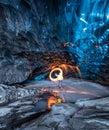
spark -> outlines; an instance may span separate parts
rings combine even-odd
[[[52,72],[54,71],[54,69],[58,68],[62,70],[62,72],[63,70],[62,75],[64,74],[68,74],[66,73],[71,72],[75,74],[78,73],[81,79],[81,76],[82,78],[80,70],[78,66],[75,66],[67,64],[60,64],[56,63],[58,64],[53,65],[49,68],[51,68],[51,71],[50,73],[51,73],[50,75],[49,73],[49,79],[51,74],[52,74],[51,72]],[[60,71],[60,70],[59,69],[59,71]],[[51,80],[52,79],[50,79],[50,80]]]

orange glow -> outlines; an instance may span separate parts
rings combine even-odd
[[[63,80],[63,75],[69,73],[67,72],[71,72],[76,75],[76,74],[80,74],[79,75],[81,78],[81,74],[79,69],[78,66],[74,66],[66,64],[63,64],[55,63],[55,65],[51,65],[50,69],[51,67],[51,73],[50,71],[49,77],[51,81],[56,81]],[[61,73],[57,74],[59,75],[55,74],[56,78],[53,78],[52,76],[53,72],[56,72],[54,71],[58,71]]]
[[[63,73],[62,69],[58,68],[55,68],[50,72],[49,77],[51,81],[56,81],[63,80]],[[52,78],[52,73],[56,71],[59,71],[59,74],[55,73],[57,74],[55,74],[56,78]]]
[[[58,99],[56,97],[52,96],[48,98],[48,109],[49,109],[53,106],[51,105],[58,104]]]
[[[87,95],[94,95],[94,94],[86,91],[72,90],[58,90],[54,89],[50,90],[46,89],[41,89],[42,92],[52,92],[50,93],[55,94],[55,96],[62,92],[69,93],[73,93],[71,94],[75,93]]]
[[[49,92],[54,96],[51,96],[48,100],[48,109],[49,109],[53,106],[51,105],[58,104],[59,104],[57,96],[58,98],[59,96],[61,100],[62,98],[62,102],[67,102],[66,99],[65,92],[67,95],[67,93],[71,94],[75,94],[79,95],[77,94],[86,95],[96,96],[96,94],[86,91],[75,90],[71,89],[73,90],[70,90],[66,89],[68,90],[64,89],[63,90],[55,89],[48,89],[42,88],[41,90],[43,93],[48,92]]]

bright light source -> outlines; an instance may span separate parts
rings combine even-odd
[[[82,18],[80,18],[81,21],[87,24],[89,24]]]
[[[63,72],[61,68],[56,68],[54,69],[50,72],[49,77],[51,81],[59,81],[63,80]],[[52,73],[56,71],[59,71],[59,74],[55,73],[56,78],[52,78]]]
[[[109,15],[105,16],[108,18],[106,19],[109,19]]]
[[[87,29],[88,28],[83,28],[84,33]]]
[[[81,15],[84,16],[86,14],[82,13]]]

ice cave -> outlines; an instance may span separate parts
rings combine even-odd
[[[0,130],[109,130],[109,0],[0,0]]]

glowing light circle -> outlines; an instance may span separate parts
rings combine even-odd
[[[55,82],[61,80],[63,80],[63,72],[61,68],[55,68],[52,70],[51,71],[49,75],[50,80]],[[56,71],[60,71],[59,72],[58,76],[56,73],[56,78],[52,78],[52,73]]]

